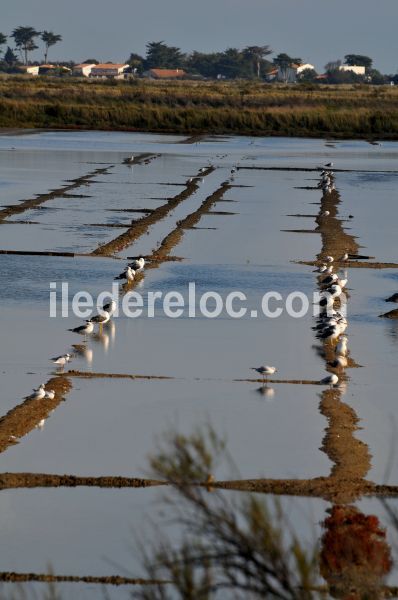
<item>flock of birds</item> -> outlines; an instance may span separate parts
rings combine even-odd
[[[334,301],[340,297],[348,282],[346,274],[342,279],[334,270],[334,264],[335,260],[333,256],[325,256],[322,264],[314,270],[319,274],[320,293],[319,304],[319,314],[314,329],[318,338],[325,342],[334,345],[335,358],[328,365],[335,369],[344,369],[347,365],[347,346],[348,340],[344,333],[348,325],[347,318],[334,308]],[[116,302],[112,299],[104,305],[98,314],[87,320],[84,324],[69,330],[74,333],[86,336],[92,333],[96,324],[101,332],[102,326],[109,322],[117,307]],[[124,280],[129,284],[133,282],[137,274],[144,269],[146,262],[142,256],[126,266],[125,270],[114,279],[119,280]],[[328,163],[324,166],[318,186],[325,194],[329,194],[335,189],[333,172],[330,170],[334,163]],[[264,365],[251,368],[263,378],[263,382],[268,381],[268,377],[274,375],[278,370],[275,366]],[[31,395],[32,399],[55,398],[55,390],[46,390],[42,383]],[[51,359],[53,363],[62,369],[72,360],[73,356],[69,352]],[[333,373],[320,380],[320,384],[334,386],[338,384],[340,377]],[[350,256],[346,253],[337,260],[340,265],[346,264]],[[320,217],[328,217],[331,213],[325,210]],[[231,171],[232,178],[236,171],[236,166]],[[207,168],[202,168],[199,173],[204,173]]]
[[[335,302],[343,293],[348,281],[347,272],[341,278],[334,270],[336,263],[340,266],[346,266],[350,255],[346,252],[343,256],[337,258],[336,262],[334,257],[329,255],[324,257],[323,262],[313,271],[319,274],[320,293],[319,298],[319,310],[316,324],[313,328],[316,332],[316,337],[326,343],[331,344],[334,350],[334,359],[328,363],[329,367],[339,370],[346,368],[348,363],[347,355],[348,351],[348,338],[344,334],[348,324],[346,317],[339,311],[335,309]],[[329,194],[335,189],[333,172],[330,170],[334,163],[329,163],[323,166],[327,169],[322,171],[318,188],[323,190],[323,194]],[[263,377],[263,382],[268,381],[268,377],[277,372],[277,368],[269,365],[265,365],[251,368]],[[338,374],[332,373],[318,382],[323,385],[336,386],[339,382]],[[320,217],[328,217],[331,213],[325,210]]]
[[[74,333],[86,336],[93,333],[95,325],[98,325],[100,332],[105,324],[109,322],[117,307],[116,301],[112,299],[103,305],[98,314],[85,321],[84,324],[69,330]],[[144,269],[146,263],[145,259],[141,256],[128,265],[122,273],[114,279],[119,280],[126,280],[128,284],[133,282],[136,275]],[[33,390],[33,392],[28,399],[36,400],[40,400],[45,398],[50,399],[54,399],[55,395],[55,390],[45,390],[45,384],[41,384],[38,388]],[[60,369],[64,369],[65,365],[73,359],[73,354],[66,353],[49,359]]]

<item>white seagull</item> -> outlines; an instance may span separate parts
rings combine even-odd
[[[45,395],[44,397],[51,400],[55,398],[55,391],[53,390],[47,390],[49,391],[45,391]]]
[[[323,385],[328,385],[331,387],[332,387],[338,383],[339,379],[337,375],[336,374],[332,374],[322,379],[320,382]]]
[[[112,316],[116,310],[117,306],[117,304],[115,300],[111,299],[109,303],[104,304],[102,310],[107,312]]]
[[[133,261],[129,266],[137,271],[141,271],[144,267],[146,263],[145,259],[143,257],[139,257],[139,258]]]
[[[90,320],[91,323],[95,323],[99,324],[100,327],[105,324],[110,320],[110,315],[108,312],[104,311],[102,312],[105,314],[100,314],[93,317]]]
[[[42,384],[35,390],[33,390],[33,393],[28,397],[31,399],[42,399],[44,398],[46,393],[44,384]]]
[[[268,377],[269,375],[273,375],[276,371],[277,373],[277,368],[273,366],[264,365],[257,368],[251,368],[251,370],[253,370],[262,375],[263,379]]]
[[[80,334],[82,334],[86,335],[92,333],[94,329],[94,327],[93,323],[89,320],[87,320],[85,325],[82,325],[72,329],[69,329],[69,331]]]
[[[125,271],[115,278],[116,280],[120,280],[125,279],[129,282],[135,281],[134,280],[134,276],[135,278],[136,271],[133,270],[130,265],[126,267]]]
[[[53,363],[62,367],[64,367],[66,363],[68,363],[71,359],[72,358],[70,354],[68,353],[64,354],[57,357],[52,357],[54,358],[50,359]]]

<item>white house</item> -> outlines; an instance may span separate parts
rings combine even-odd
[[[33,65],[35,66],[21,66],[19,67],[20,71],[21,71],[27,74],[36,76],[39,75],[39,66]]]
[[[121,79],[124,77],[124,73],[129,69],[129,64],[123,64],[105,63],[103,64],[99,64],[92,66],[90,77],[103,78],[108,78]]]
[[[296,69],[297,75],[298,75],[304,71],[307,70],[315,70],[315,66],[309,63],[304,63],[297,66],[297,71]]]
[[[276,78],[278,81],[286,83],[294,83],[297,81],[297,77],[304,71],[308,69],[315,70],[315,66],[309,63],[305,63],[297,64],[293,63],[286,67],[278,67]]]
[[[366,70],[365,66],[351,65],[342,65],[338,67],[340,71],[348,72],[352,72],[358,75],[365,75]]]
[[[76,65],[73,68],[73,75],[78,76],[80,76],[89,77],[91,73],[93,67],[97,66],[96,65],[95,63],[84,63]]]

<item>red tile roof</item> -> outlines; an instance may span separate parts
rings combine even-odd
[[[181,77],[185,75],[185,71],[182,69],[150,69],[150,73],[154,75],[155,77],[160,78],[170,78]]]

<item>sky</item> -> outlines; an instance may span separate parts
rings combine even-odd
[[[102,61],[124,62],[132,51],[144,55],[146,42],[164,40],[167,44],[179,47],[185,52],[195,50],[208,52],[223,50],[228,47],[242,48],[249,45],[269,45],[276,53],[283,52],[315,65],[318,72],[322,72],[325,64],[332,60],[341,59],[348,53],[366,54],[374,59],[374,67],[386,73],[397,73],[398,63],[396,25],[398,21],[398,0],[392,0],[301,0],[112,0],[13,0],[3,7],[0,31],[7,35],[16,27],[29,25],[41,30],[50,30],[63,35],[63,42],[50,49],[49,60],[73,60],[77,62],[92,58]],[[37,51],[31,55],[33,60],[42,60],[42,52]]]

